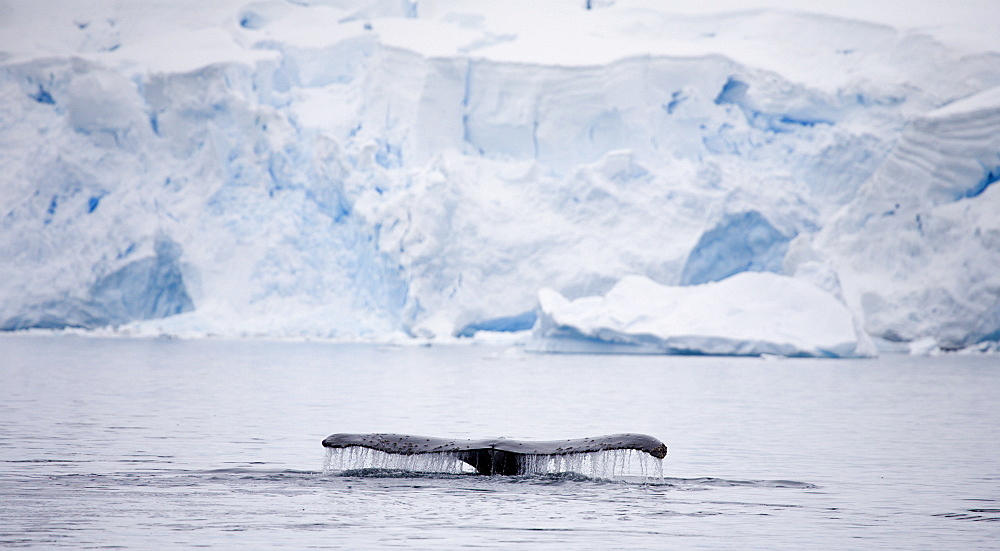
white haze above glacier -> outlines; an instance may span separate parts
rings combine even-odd
[[[484,332],[534,330],[533,345],[539,350],[635,351],[852,356],[884,350],[952,349],[1000,341],[1000,68],[1000,10],[992,0],[954,2],[668,2],[637,0],[523,1],[298,0],[192,2],[0,1],[0,328],[7,330],[80,328],[134,335],[309,337],[378,340],[479,338]]]

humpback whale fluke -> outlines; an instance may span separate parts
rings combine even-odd
[[[575,439],[548,441],[525,441],[502,438],[481,440],[449,439],[401,434],[360,434],[338,433],[329,436],[322,441],[323,446],[330,448],[362,447],[390,454],[407,455],[442,453],[454,454],[459,460],[472,466],[479,474],[488,475],[498,474],[507,475],[524,474],[527,456],[551,456],[614,450],[639,450],[659,459],[666,456],[668,447],[659,440],[647,435],[630,433]]]

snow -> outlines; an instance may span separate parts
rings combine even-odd
[[[791,0],[668,2],[648,0],[584,1],[364,0],[111,2],[105,0],[29,2],[0,1],[0,262],[0,328],[81,327],[123,334],[446,341],[497,332],[525,332],[548,319],[537,297],[548,288],[570,300],[603,296],[637,278],[690,297],[751,273],[821,289],[850,313],[855,339],[827,341],[813,332],[783,350],[793,354],[864,355],[869,334],[888,347],[961,349],[1000,338],[1000,231],[996,218],[1000,167],[1000,50],[994,38],[1000,15],[990,0],[939,3]],[[756,334],[740,348],[740,325],[712,332],[710,352],[791,342]],[[813,317],[821,301],[809,299],[793,317]],[[784,305],[781,293],[760,299]]]

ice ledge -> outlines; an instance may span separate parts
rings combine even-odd
[[[604,296],[585,297],[571,301],[550,288],[539,292],[539,321],[528,349],[538,352],[692,354],[750,356],[770,355],[820,357],[860,357],[869,355],[855,331],[851,313],[846,306],[831,295],[806,282],[778,274],[744,272],[718,282],[683,287],[662,285],[642,276],[630,276],[623,279]]]

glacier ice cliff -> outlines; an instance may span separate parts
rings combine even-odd
[[[187,293],[178,261],[181,253],[180,247],[172,241],[161,239],[155,243],[155,256],[133,260],[115,271],[97,278],[83,297],[67,296],[52,298],[38,304],[26,305],[20,314],[6,320],[1,329],[12,330],[32,328],[61,329],[69,327],[90,328],[121,324],[136,320],[157,319],[193,310],[193,304]]]
[[[775,228],[758,211],[750,211],[728,216],[718,225],[704,232],[688,256],[681,274],[681,283],[686,285],[718,281],[744,271],[759,271],[780,272],[790,239]]]
[[[344,339],[455,338],[487,331],[522,331],[552,321],[538,293],[549,288],[569,301],[607,294],[638,275],[659,286],[697,288],[752,272],[811,284],[847,308],[856,327],[887,344],[932,340],[947,349],[1000,338],[1000,228],[997,223],[1000,170],[1000,55],[993,47],[835,14],[762,10],[712,14],[674,13],[649,0],[605,2],[588,11],[581,2],[517,3],[517,17],[491,3],[439,1],[221,1],[206,5],[185,0],[161,5],[57,2],[59,10],[13,2],[0,5],[0,312],[0,329],[107,327],[126,334],[309,336]],[[788,353],[849,354],[841,341]],[[969,24],[991,21],[964,15]]]
[[[862,314],[868,334],[890,341],[907,342],[929,338],[945,349],[961,348],[1000,336],[1000,220],[1000,190],[995,185],[1000,164],[1000,87],[994,87],[915,118],[902,134],[894,150],[858,193],[824,228],[796,246],[800,250],[788,259],[790,264],[820,258],[835,269],[844,285],[848,302]]]

